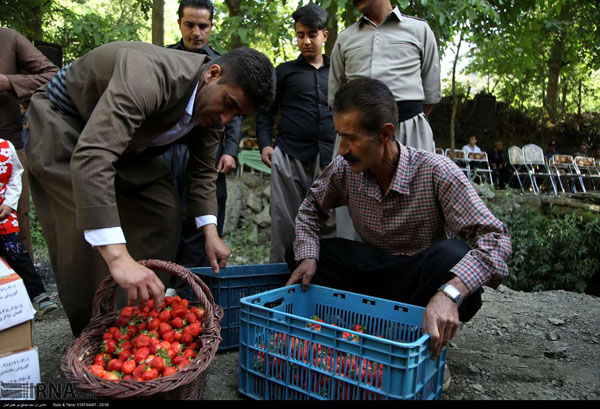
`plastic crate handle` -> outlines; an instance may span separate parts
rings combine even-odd
[[[286,299],[282,297],[274,301],[266,302],[262,305],[266,308],[270,308],[271,309],[279,306],[282,305],[285,300]]]

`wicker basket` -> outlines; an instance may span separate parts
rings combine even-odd
[[[68,349],[61,361],[61,368],[69,381],[82,390],[100,397],[118,399],[151,397],[153,399],[181,400],[186,399],[198,400],[202,398],[207,368],[214,358],[221,340],[220,325],[224,309],[215,303],[211,292],[199,277],[186,268],[173,263],[155,260],[143,260],[139,263],[153,270],[161,270],[178,276],[190,286],[198,298],[198,303],[205,308],[205,316],[203,330],[199,337],[201,341],[201,348],[196,357],[188,366],[169,376],[141,382],[133,380],[115,382],[102,379],[92,374],[88,368],[93,362],[95,355],[99,353],[103,334],[107,328],[113,324],[118,314],[115,300],[117,285],[110,274],[99,286],[94,297],[92,318],[81,334]],[[108,290],[110,311],[100,313],[100,306]]]

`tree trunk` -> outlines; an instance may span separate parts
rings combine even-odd
[[[549,70],[546,97],[546,109],[552,121],[556,120],[557,116],[558,97],[559,81],[561,70],[563,66],[564,49],[565,45],[565,39],[563,34],[559,33],[553,43],[548,64]]]
[[[337,39],[338,31],[338,27],[337,2],[332,1],[330,5],[326,10],[328,14],[329,18],[328,25],[328,37],[325,43],[325,54],[330,56],[334,45]]]
[[[561,91],[562,95],[561,100],[561,110],[564,114],[566,111],[566,102],[568,87],[568,83],[566,77],[563,75],[561,79]]]
[[[461,31],[459,42],[457,46],[455,57],[453,64],[452,75],[452,108],[450,128],[450,146],[451,158],[454,158],[453,154],[455,147],[455,127],[457,107],[458,103],[458,99],[456,91],[456,68],[460,55],[459,55],[462,42],[463,38],[463,32]]]
[[[580,77],[578,85],[578,91],[577,110],[578,116],[581,116],[582,95],[582,80]]]
[[[153,0],[152,23],[152,43],[159,46],[164,46],[164,0]]]
[[[243,13],[240,7],[242,0],[225,0],[229,13],[229,17],[242,17]],[[229,50],[241,47],[243,44],[240,36],[236,33],[229,39],[229,43],[227,49]]]

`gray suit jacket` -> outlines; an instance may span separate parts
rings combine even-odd
[[[77,141],[71,160],[73,189],[77,212],[78,225],[82,228],[119,225],[119,219],[114,190],[115,164],[122,157],[144,146],[176,124],[181,117],[196,85],[199,81],[206,57],[202,55],[171,50],[146,43],[134,42],[114,42],[99,47],[75,61],[68,69],[66,75],[67,91],[73,103],[86,124]],[[188,211],[195,216],[216,214],[215,182],[217,175],[214,164],[220,129],[207,129],[189,143],[190,155],[188,170],[189,190]]]

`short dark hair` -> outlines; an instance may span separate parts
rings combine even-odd
[[[389,123],[396,124],[398,120],[398,110],[396,102],[392,93],[388,87],[382,82],[373,78],[363,77],[359,77],[342,85],[336,93],[334,98],[333,109],[335,113],[347,112],[354,110],[358,110],[360,114],[360,121],[362,128],[370,133],[375,134],[379,131],[384,124]]]
[[[321,7],[315,4],[309,4],[299,8],[291,15],[294,20],[294,26],[296,23],[300,23],[318,30],[322,30],[327,28],[328,20],[328,13]]]
[[[210,11],[210,21],[213,21],[214,10],[214,6],[211,0],[182,0],[177,11],[179,18],[183,18],[183,10],[185,7],[189,7],[201,9],[206,9]]]
[[[221,56],[213,60],[212,63],[221,66],[222,78],[218,83],[227,83],[234,84],[241,87],[245,95],[250,101],[256,111],[265,111],[271,106],[275,98],[275,90],[276,84],[275,69],[268,57],[262,53],[251,48],[236,48]]]

